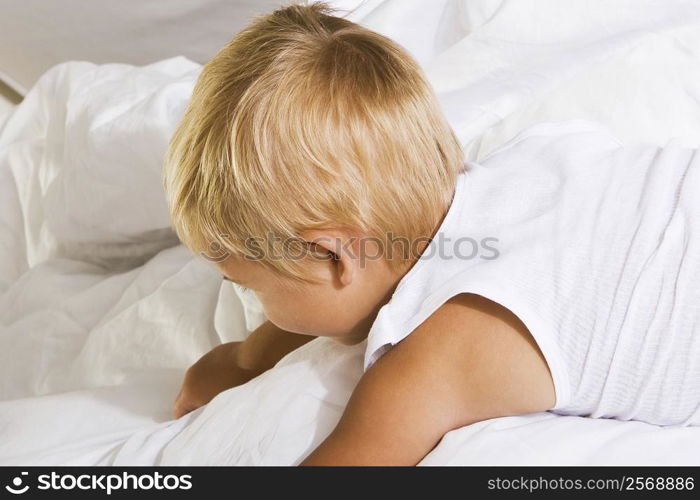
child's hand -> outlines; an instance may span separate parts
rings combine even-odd
[[[176,419],[206,404],[222,391],[245,383],[258,375],[260,371],[241,368],[238,363],[238,353],[241,342],[231,342],[216,347],[203,356],[187,370],[182,387],[174,403],[173,414]]]
[[[175,401],[173,409],[174,417],[178,418],[206,404],[222,391],[245,383],[271,368],[288,353],[310,341],[313,337],[286,332],[268,321],[264,323],[249,335],[244,342],[233,342],[220,345],[203,356],[187,370],[181,390]]]

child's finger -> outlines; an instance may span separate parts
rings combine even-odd
[[[190,405],[184,405],[177,404],[174,406],[173,413],[174,417],[176,420],[197,408]]]
[[[178,419],[191,411],[197,407],[190,402],[186,400],[181,391],[177,396],[173,406],[173,415],[175,419]]]

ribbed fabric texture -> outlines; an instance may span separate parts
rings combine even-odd
[[[505,306],[525,323],[545,356],[553,376],[557,395],[555,413],[643,421],[660,425],[700,425],[700,154],[669,144],[663,148],[641,145],[623,146],[603,127],[585,122],[541,124],[527,130],[477,165],[469,163],[458,182],[453,203],[437,234],[426,253],[400,283],[390,302],[382,308],[369,334],[365,365],[366,369],[389,348],[408,335],[448,299],[460,293],[478,293]],[[458,252],[452,242],[465,237],[477,242],[481,249],[472,257],[466,242]],[[485,240],[488,248],[496,247],[498,256],[482,247]]]

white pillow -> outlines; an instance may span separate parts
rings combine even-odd
[[[233,1],[211,0],[158,0],[119,2],[108,0],[65,0],[57,2],[41,0],[2,1],[0,20],[0,78],[22,95],[33,86],[43,73],[56,64],[69,60],[84,60],[99,63],[118,62],[141,65],[179,55],[204,64],[257,14],[270,12],[283,4],[283,0],[237,0]]]
[[[63,257],[96,263],[110,267],[134,267],[163,248],[177,244],[178,240],[171,228],[162,182],[162,167],[169,140],[186,107],[201,67],[182,56],[142,67],[120,64],[95,65],[87,62],[70,62],[57,65],[44,74],[9,118],[0,135],[3,160],[14,174],[26,224],[29,265],[53,257]]]

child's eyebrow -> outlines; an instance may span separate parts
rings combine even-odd
[[[243,286],[241,281],[239,280],[235,280],[230,278],[225,275],[222,275],[223,280],[232,282],[239,285]]]

